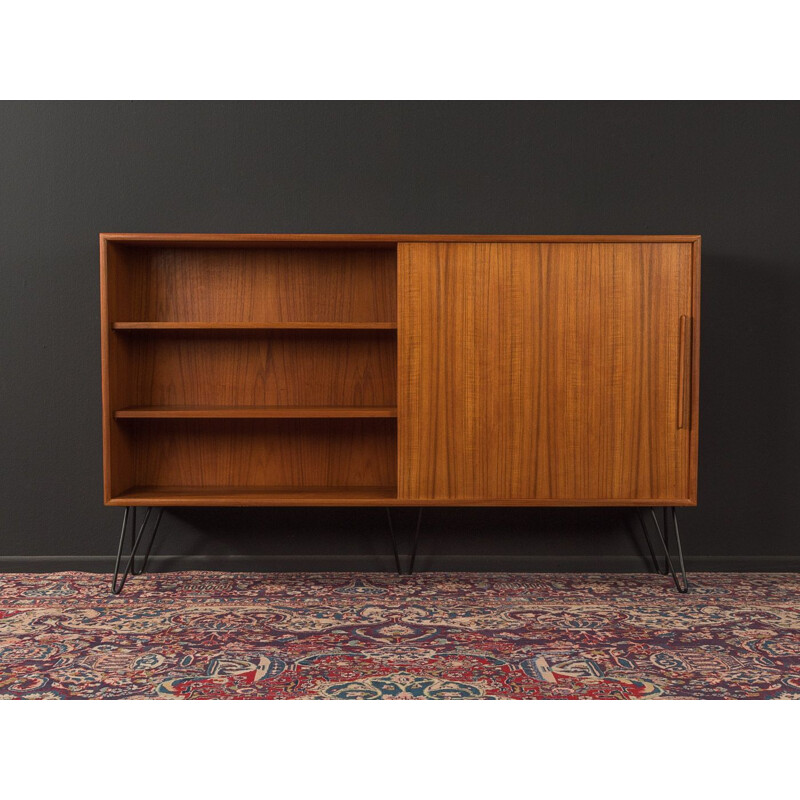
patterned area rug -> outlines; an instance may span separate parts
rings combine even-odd
[[[363,699],[800,698],[800,576],[793,574],[693,574],[690,595],[678,595],[669,579],[654,575],[611,575],[428,573],[401,577],[385,574],[271,574],[192,572],[147,575],[131,579],[120,597],[110,595],[108,575],[71,572],[41,575],[0,575],[0,698],[260,698]]]

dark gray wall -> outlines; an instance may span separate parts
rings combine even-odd
[[[800,103],[547,103],[0,103],[0,264],[2,288],[0,518],[0,569],[108,568],[122,511],[102,507],[98,266],[99,231],[638,234],[693,233],[703,234],[699,508],[682,512],[682,530],[690,567],[715,569],[797,569],[800,564],[800,382]],[[157,548],[161,566],[260,568],[390,568],[384,520],[381,510],[208,509],[168,512]],[[419,565],[423,568],[641,569],[642,542],[631,513],[623,510],[432,510],[427,515]],[[400,535],[407,540],[414,511],[397,511]]]

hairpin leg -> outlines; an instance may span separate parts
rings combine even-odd
[[[386,510],[389,532],[391,540],[396,568],[398,576],[402,574],[402,572],[398,550],[390,510],[387,506]]]
[[[147,549],[142,563],[137,571],[135,564],[135,558],[144,533],[152,512],[152,508],[148,508],[143,521],[136,533],[136,512],[134,507],[126,507],[124,513],[118,548],[112,580],[112,593],[116,595],[122,591],[129,575],[140,575],[145,571],[163,512],[163,507],[158,509]],[[129,519],[131,523],[131,547],[126,566],[121,578],[119,578],[122,555]]]
[[[648,531],[647,524],[641,509],[636,508],[640,523],[645,534],[644,538],[647,545],[655,572],[666,576],[667,572],[662,572],[660,564],[652,545],[651,538]]]
[[[684,563],[677,519],[677,511],[675,507],[664,508],[663,521],[663,532],[654,508],[649,509],[660,541],[663,549],[665,558],[663,570],[661,569],[650,539],[650,533],[644,516],[640,510],[640,519],[650,553],[657,571],[663,575],[671,574],[677,590],[681,593],[687,593],[689,586]],[[678,566],[677,570],[670,554],[670,537],[669,524],[670,516],[675,538]]]
[[[416,524],[416,528],[413,543],[408,574],[413,574],[414,566],[417,552],[423,508],[420,506],[418,513]]]

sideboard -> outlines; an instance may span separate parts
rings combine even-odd
[[[697,504],[700,236],[555,236],[100,234],[101,269],[104,501],[126,509],[116,567],[131,523],[130,572],[137,573],[135,554],[150,519],[150,547],[163,506],[634,506],[650,510],[669,560],[669,522],[680,547],[674,508]],[[135,513],[139,505],[148,508],[137,532]],[[653,510],[670,508],[661,525]]]

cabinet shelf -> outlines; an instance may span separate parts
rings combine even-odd
[[[248,322],[115,322],[112,326],[115,331],[167,331],[171,330],[182,331],[200,330],[205,331],[232,331],[241,330],[245,331],[260,330],[339,330],[348,331],[371,330],[397,330],[397,323],[393,322],[266,322],[262,323]]]
[[[385,505],[387,501],[397,500],[397,488],[393,486],[363,487],[343,486],[305,487],[238,487],[136,486],[111,499],[108,504],[120,506],[140,505],[151,506],[165,505],[170,506],[287,506]]]
[[[397,416],[397,408],[392,406],[191,406],[142,406],[125,408],[115,412],[115,419],[303,419],[307,418],[322,419],[361,418],[392,418]]]

